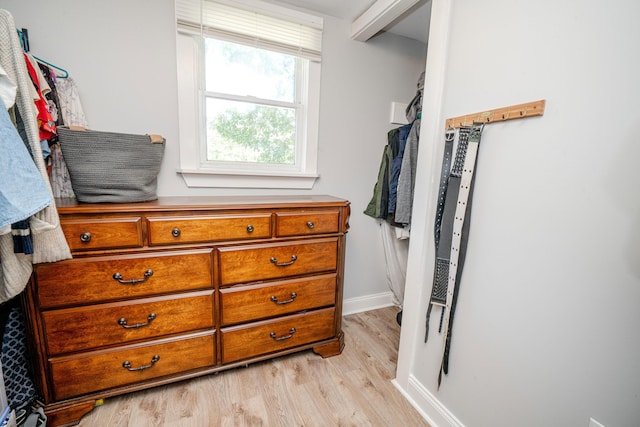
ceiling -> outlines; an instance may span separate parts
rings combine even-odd
[[[377,0],[271,0],[275,3],[279,3],[302,8],[343,19],[352,22],[370,8]],[[383,29],[385,31],[427,43],[431,9],[431,0],[420,0],[415,6],[411,8],[388,26]]]

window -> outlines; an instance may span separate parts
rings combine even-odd
[[[317,147],[322,19],[255,0],[176,0],[180,142],[180,171],[188,186],[207,187],[296,188],[311,188],[317,176]]]

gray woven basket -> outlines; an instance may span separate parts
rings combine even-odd
[[[79,202],[96,203],[110,202],[115,203],[142,202],[157,199],[157,178],[164,152],[165,139],[160,137],[158,142],[153,142],[151,136],[87,130],[75,130],[64,127],[58,127],[58,135],[62,154],[70,174],[72,188]]]

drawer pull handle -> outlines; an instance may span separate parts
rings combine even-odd
[[[176,227],[177,228],[172,229],[171,233],[173,237],[179,237],[181,233],[180,229]]]
[[[147,322],[134,324],[135,325],[127,325],[127,321],[125,317],[118,319],[118,324],[122,326],[125,329],[135,329],[150,325],[152,321],[156,318],[156,314],[154,313],[150,313],[147,318]]]
[[[88,243],[91,241],[91,237],[92,237],[90,232],[85,232],[80,235],[80,241],[84,243]]]
[[[296,330],[293,326],[289,331],[289,335],[278,337],[277,337],[275,332],[271,332],[270,335],[271,338],[276,341],[280,341],[290,339],[296,331]]]
[[[131,367],[131,363],[128,361],[123,362],[122,366],[129,371],[139,371],[147,369],[153,367],[155,363],[159,361],[160,360],[160,356],[158,355],[154,355],[151,360],[151,363],[148,365],[144,365],[134,368]]]
[[[272,296],[271,295],[270,300],[276,304],[281,305],[288,304],[294,302],[295,298],[297,297],[297,293],[296,292],[292,292],[289,300],[282,301],[278,301],[278,299],[276,296]]]
[[[119,282],[119,283],[128,285],[141,283],[147,281],[153,274],[153,270],[149,269],[144,273],[144,278],[140,279],[134,279],[124,280],[122,275],[118,272],[114,273],[112,277],[113,277],[113,279]]]
[[[252,225],[248,225],[246,228],[246,229],[248,233],[252,233],[254,230],[254,226]]]
[[[307,223],[307,227],[310,229],[313,229],[315,225],[314,224],[312,221],[308,221]]]
[[[287,262],[278,263],[276,257],[271,257],[269,261],[279,267],[285,267],[291,265],[297,260],[297,256],[296,255],[292,255],[291,257],[291,261]]]

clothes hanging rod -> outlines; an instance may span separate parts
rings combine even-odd
[[[546,101],[544,100],[537,101],[500,108],[446,119],[446,129],[457,128],[464,126],[469,126],[475,123],[482,123],[486,124],[504,121],[543,115]]]

